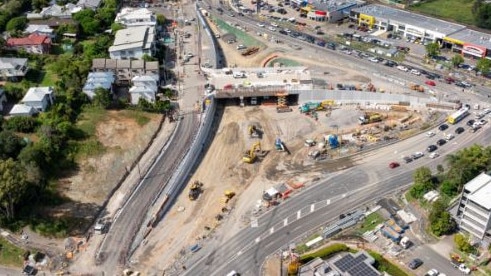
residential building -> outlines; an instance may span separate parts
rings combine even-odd
[[[129,89],[129,91],[131,98],[131,104],[137,105],[140,99],[144,99],[149,102],[155,102],[157,91],[158,93],[158,84],[156,80],[150,76],[137,76],[132,79],[133,86]]]
[[[4,105],[7,101],[6,95],[4,89],[0,88],[0,111],[3,111]]]
[[[22,104],[32,107],[38,112],[42,112],[46,111],[48,107],[54,104],[54,92],[52,87],[31,87],[27,92],[21,101]]]
[[[156,26],[156,18],[155,13],[145,8],[131,8],[127,7],[129,8],[124,8],[116,15],[115,22],[124,25],[125,27],[146,26]]]
[[[333,276],[337,275],[350,276],[378,276],[382,275],[373,265],[375,261],[366,251],[360,251],[356,253],[337,254],[334,258],[325,261],[320,258],[316,258],[308,263],[300,267],[298,274],[300,276]]]
[[[67,19],[72,17],[72,14],[76,13],[82,10],[83,9],[74,4],[70,3],[69,3],[63,6],[57,5],[55,4],[44,8],[38,13],[27,13],[27,19],[31,20],[32,19],[43,19],[52,17],[59,18]]]
[[[102,0],[79,0],[76,5],[76,6],[81,8],[84,9],[91,9],[95,11],[96,10],[101,6]]]
[[[32,107],[24,104],[15,104],[8,114],[11,116],[32,116],[38,113],[35,108]]]
[[[14,58],[0,57],[0,77],[5,80],[16,80],[19,78],[24,77],[28,70],[28,59],[26,58]]]
[[[45,35],[31,34],[29,36],[21,38],[9,38],[6,42],[6,46],[11,49],[16,50],[24,49],[26,52],[36,54],[49,54],[52,42],[50,37]]]
[[[48,36],[50,39],[54,39],[55,37],[54,29],[47,25],[43,25],[29,24],[25,30],[24,31],[25,34],[32,34]]]
[[[139,76],[152,76],[159,84],[160,78],[159,65],[158,61],[150,61],[152,62],[141,60],[120,60],[99,58],[97,59],[93,59],[92,70],[94,72],[112,72],[116,77],[116,82],[120,84],[129,84],[132,78]]]
[[[112,59],[141,59],[145,54],[151,56],[155,55],[155,28],[152,26],[139,26],[137,27],[133,27],[117,31],[113,45],[109,49],[109,54]]]
[[[456,215],[456,220],[460,228],[480,240],[488,240],[491,236],[491,176],[485,173],[481,173],[481,174],[466,184],[464,186],[459,203]]]
[[[114,73],[110,72],[90,72],[88,75],[87,79],[82,91],[85,94],[91,99],[95,96],[95,90],[98,88],[102,88],[110,91],[111,95],[113,92],[112,86],[115,81],[115,78]]]

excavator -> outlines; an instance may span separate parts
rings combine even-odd
[[[249,125],[248,130],[249,136],[253,138],[259,138],[260,136],[260,131],[256,125]]]
[[[227,190],[224,193],[224,203],[228,203],[235,195],[235,192]]]
[[[245,163],[247,163],[251,164],[255,162],[257,157],[264,157],[267,153],[267,151],[263,151],[261,148],[261,144],[260,142],[256,142],[251,146],[250,150],[245,151],[242,160]]]
[[[196,180],[191,186],[189,192],[189,199],[193,201],[197,199],[201,193],[202,191],[203,183],[199,182],[201,181]]]

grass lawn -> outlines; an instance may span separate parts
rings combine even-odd
[[[123,112],[122,110],[122,115],[128,118],[130,118],[134,119],[139,126],[143,126],[150,122],[150,118],[147,116],[146,116],[144,112],[132,110],[124,110]]]
[[[361,225],[361,227],[357,229],[357,233],[358,232],[361,234],[374,229],[378,224],[382,223],[384,219],[383,218],[378,212],[374,212],[366,217]]]
[[[254,46],[259,47],[264,47],[265,45],[261,42],[256,39],[252,36],[247,33],[248,32],[241,31],[222,20],[217,18],[213,18],[213,19],[216,23],[218,27],[218,28],[227,33],[229,33],[235,35],[239,43],[244,45],[248,47]]]
[[[432,1],[426,1],[409,7],[409,9],[415,11],[431,16],[438,17],[443,19],[447,19],[455,22],[467,24],[474,25],[474,18],[472,12],[472,8],[474,1],[464,0],[434,0]]]
[[[24,250],[13,245],[6,240],[2,238],[0,238],[0,264],[4,266],[15,267],[22,267],[23,263],[23,256]]]
[[[40,86],[54,86],[56,82],[58,79],[58,77],[56,73],[49,69],[49,66],[46,66],[45,71],[42,78]]]
[[[302,64],[296,61],[284,58],[276,58],[278,59],[274,59],[269,62],[268,67],[273,67],[275,63],[280,63],[284,65],[285,66],[301,66]]]

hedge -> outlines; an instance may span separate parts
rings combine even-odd
[[[327,258],[335,254],[340,252],[349,251],[350,249],[349,247],[344,244],[334,244],[323,248],[322,248],[314,252],[307,254],[302,255],[300,258],[300,262],[304,264],[318,257],[321,258]],[[396,276],[398,275],[393,275]]]
[[[366,251],[375,259],[375,263],[374,266],[378,271],[385,272],[392,276],[408,276],[408,274],[400,268],[392,263],[386,259],[381,255],[375,252],[368,250]]]

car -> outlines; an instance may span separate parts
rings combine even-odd
[[[445,135],[444,139],[446,139],[448,141],[453,140],[451,139],[455,138],[455,137],[453,134],[449,133]]]
[[[472,127],[474,125],[475,121],[476,120],[472,120],[472,119],[468,121],[467,121],[466,125],[467,123],[467,125]]]
[[[451,77],[445,77],[445,79],[444,79],[447,84],[450,84],[455,82],[455,79]]]
[[[413,161],[413,159],[412,158],[408,156],[404,156],[402,159],[407,163],[409,163]]]
[[[487,122],[487,120],[483,119],[482,118],[479,122],[479,126],[480,124],[481,126],[486,124]]]
[[[265,26],[265,24],[261,23],[257,23],[257,26],[260,27],[264,28]]]
[[[440,139],[435,143],[439,146],[443,146],[442,145],[446,144],[447,141],[444,139]]]
[[[241,45],[237,45],[236,49],[238,50],[242,50],[247,49],[247,46],[240,44]]]
[[[464,132],[465,131],[463,127],[458,127],[455,131],[456,134],[460,134]]]
[[[441,125],[437,128],[441,131],[445,131],[444,130],[448,129],[448,125],[447,124],[443,124]]]
[[[396,67],[397,69],[402,71],[407,72],[409,69],[407,67],[400,65]]]
[[[370,57],[368,60],[375,63],[378,63],[380,61],[375,57]]]
[[[431,80],[427,80],[426,82],[425,80],[425,84],[431,86],[436,86],[436,83],[435,82]]]
[[[426,136],[429,137],[433,137],[435,134],[436,133],[429,131],[431,132],[427,132]]]
[[[434,80],[436,77],[435,76],[431,74],[427,74],[426,77],[427,79]]]
[[[419,75],[417,76],[421,75],[421,72],[415,69],[412,69],[410,72],[415,75]]]
[[[422,152],[415,152],[415,153],[411,155],[412,159],[415,160],[420,158],[424,156],[424,153]]]
[[[396,162],[393,162],[389,163],[389,168],[393,169],[399,167],[400,165],[400,164]]]
[[[422,259],[416,258],[414,259],[408,264],[409,268],[413,269],[414,270],[421,266],[423,263]]]
[[[436,276],[440,275],[438,271],[435,269],[431,269],[424,275],[427,276]]]
[[[277,26],[279,25],[273,22],[272,24],[271,22],[271,26],[275,27],[279,27]]]
[[[463,82],[457,82],[453,83],[458,87],[465,88],[467,87],[463,84],[461,83]]]
[[[277,30],[272,26],[271,25],[268,29],[271,31],[273,31],[273,32]]]
[[[288,33],[284,30],[279,30],[279,33],[284,35],[288,35]]]
[[[438,147],[434,145],[429,145],[431,146],[428,146],[427,150],[428,152],[432,152],[438,149]]]
[[[471,133],[474,133],[482,127],[478,125],[477,126],[473,126],[470,130]]]
[[[435,158],[439,157],[439,154],[436,152],[431,153],[429,156],[431,159],[435,159]]]
[[[22,271],[23,275],[36,275],[37,271],[36,268],[30,265],[26,265],[23,269]]]

